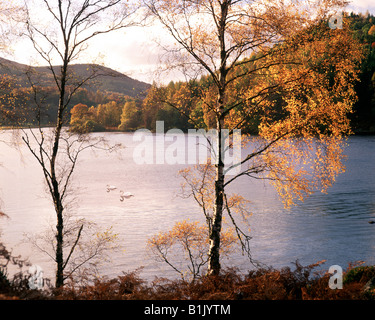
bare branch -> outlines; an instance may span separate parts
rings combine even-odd
[[[65,261],[64,265],[63,266],[64,271],[66,267],[75,249],[75,248],[77,245],[80,239],[82,230],[83,229],[83,225],[81,225],[80,229],[79,229],[77,237],[73,245],[72,246],[69,254]]]

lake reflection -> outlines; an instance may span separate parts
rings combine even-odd
[[[328,269],[330,265],[337,264],[344,268],[351,262],[362,260],[374,265],[375,225],[367,222],[375,218],[375,137],[350,137],[347,149],[346,172],[339,176],[334,186],[326,194],[316,193],[291,210],[285,210],[273,188],[265,182],[241,178],[230,188],[252,201],[252,215],[249,221],[252,238],[251,242],[253,258],[265,264],[276,267],[289,266],[297,259],[304,265],[327,259],[324,268]],[[118,276],[123,271],[130,271],[144,265],[142,276],[151,280],[154,276],[172,276],[176,275],[166,266],[155,262],[145,250],[147,238],[160,231],[168,229],[177,221],[190,218],[203,220],[200,210],[192,199],[183,199],[177,196],[182,181],[176,173],[186,165],[138,165],[133,160],[133,153],[138,144],[132,140],[132,134],[114,133],[105,133],[105,137],[112,143],[122,143],[126,148],[115,154],[84,152],[75,172],[74,181],[74,202],[71,211],[78,217],[84,217],[105,227],[113,226],[113,231],[119,234],[121,250],[112,254],[113,262],[102,267],[101,272],[109,276]],[[1,208],[11,219],[1,220],[2,239],[13,252],[29,258],[31,262],[42,266],[47,276],[53,277],[54,265],[47,256],[30,247],[25,241],[24,233],[36,233],[55,223],[53,206],[45,191],[40,168],[29,152],[21,147],[22,153],[0,143],[0,190]],[[239,253],[222,262],[226,265],[236,265],[245,270],[253,267]],[[136,197],[120,202],[119,189],[132,192]],[[106,192],[106,184],[118,186],[117,192]]]

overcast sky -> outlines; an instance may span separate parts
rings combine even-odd
[[[79,62],[91,62],[95,60],[109,67],[126,74],[136,79],[150,83],[155,80],[159,80],[154,71],[158,67],[160,50],[154,39],[160,36],[160,29],[154,27],[152,28],[138,28],[126,29],[112,33],[97,37],[94,42],[91,42],[85,60]],[[6,58],[13,59],[20,63],[31,64],[38,63],[37,55],[32,55],[33,49],[23,42],[18,42],[14,47],[14,55]],[[361,12],[366,12],[366,10],[375,15],[375,0],[353,0],[348,8],[350,11]],[[169,77],[165,77],[163,82],[169,81]]]

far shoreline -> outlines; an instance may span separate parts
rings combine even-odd
[[[47,124],[45,125],[40,125],[42,126],[35,125],[31,125],[15,127],[11,126],[0,126],[0,131],[16,130],[37,129],[39,128],[44,129],[48,129],[48,128],[52,129],[56,127],[53,125]],[[93,131],[87,132],[82,134],[99,133],[133,133],[138,130],[148,130],[152,132],[152,134],[156,132],[152,130],[147,128],[143,128],[141,127],[135,130],[130,130],[124,131],[114,127],[108,127],[103,130]],[[375,131],[359,130],[357,131],[353,131],[353,134],[348,135],[342,137],[361,136],[375,136]],[[65,129],[69,129],[71,127],[66,125],[62,127]],[[258,136],[258,134],[250,134],[250,136]],[[74,133],[79,134],[81,133],[71,131]],[[186,134],[188,132],[182,131]],[[180,129],[178,128],[173,128],[176,129]],[[192,128],[190,129],[194,129],[196,128]]]

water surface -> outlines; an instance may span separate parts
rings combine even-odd
[[[285,210],[274,189],[265,182],[239,178],[231,189],[252,201],[251,208],[253,214],[249,219],[252,253],[253,258],[265,264],[276,267],[289,266],[298,259],[305,265],[324,259],[328,261],[323,265],[328,269],[330,265],[337,264],[345,268],[351,262],[363,260],[368,264],[375,264],[375,224],[369,224],[368,220],[375,220],[375,137],[350,137],[345,152],[348,156],[345,162],[347,170],[337,178],[335,185],[326,194],[316,193],[292,209]],[[75,216],[94,221],[105,228],[111,226],[119,236],[120,249],[112,254],[112,262],[103,266],[100,272],[109,276],[118,276],[123,271],[131,271],[143,265],[142,276],[151,279],[155,276],[174,276],[173,272],[165,265],[157,263],[151,258],[146,249],[147,239],[158,232],[172,227],[175,222],[185,219],[204,219],[193,199],[183,199],[177,196],[182,180],[176,173],[187,165],[139,165],[134,162],[133,151],[140,143],[132,141],[133,135],[124,133],[104,133],[106,139],[112,144],[121,143],[126,147],[114,155],[99,151],[83,153],[75,172],[73,187],[75,200],[70,209]],[[22,146],[18,150],[0,143],[0,190],[1,208],[11,218],[1,221],[2,241],[17,254],[28,257],[31,262],[40,265],[48,276],[53,277],[54,265],[50,258],[31,246],[25,239],[24,234],[34,234],[42,231],[49,225],[55,225],[53,206],[48,196],[38,164],[28,151]],[[223,261],[225,265],[236,265],[245,270],[253,267],[240,255],[234,255],[228,260]],[[134,193],[135,197],[121,202],[119,196],[120,189]],[[118,186],[116,191],[107,193],[106,184]],[[3,140],[11,133],[3,134]]]

